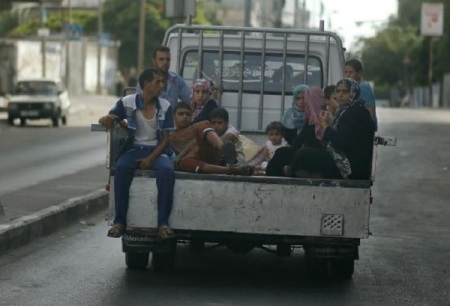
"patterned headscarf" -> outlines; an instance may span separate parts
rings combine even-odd
[[[315,135],[318,140],[322,140],[324,133],[324,129],[320,127],[319,121],[318,119],[320,115],[321,111],[326,110],[326,102],[324,96],[323,90],[318,87],[312,87],[305,93],[305,119],[308,125],[315,125]]]
[[[304,116],[304,112],[299,109],[296,103],[296,98],[299,93],[304,93],[309,90],[309,85],[302,85],[297,86],[293,88],[292,107],[287,109],[283,117],[282,122],[283,126],[289,129],[294,129],[301,130],[303,127],[305,119]]]
[[[193,118],[195,118],[202,110],[204,106],[204,104],[210,99],[211,95],[211,86],[210,81],[209,81],[205,79],[196,79],[193,83],[191,93],[191,104],[193,111]],[[199,106],[194,100],[194,90],[199,86],[200,86],[209,93],[205,100],[205,103],[201,104]]]
[[[363,105],[363,101],[361,100],[360,93],[360,88],[359,83],[354,80],[349,78],[345,78],[343,79],[342,79],[336,83],[336,88],[340,85],[342,84],[346,86],[346,87],[349,91],[349,101],[346,103],[340,106],[336,113],[333,121],[331,125],[334,129],[337,129],[337,126],[340,119],[343,114],[351,105],[355,104],[359,104]]]

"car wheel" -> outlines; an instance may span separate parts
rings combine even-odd
[[[63,125],[67,125],[67,116],[63,116],[61,119]]]
[[[24,118],[20,118],[20,126],[24,127],[25,125],[26,127],[26,119]]]

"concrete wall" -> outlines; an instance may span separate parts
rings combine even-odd
[[[67,41],[49,37],[45,44],[45,49],[46,77],[65,80],[68,89],[70,94],[77,95],[87,93],[95,93],[97,84],[97,40],[90,38],[84,38],[78,41]],[[43,76],[43,66],[42,43],[40,39],[21,39],[19,40],[0,40],[0,91],[12,93],[16,79],[27,78],[39,78]],[[101,81],[102,93],[109,94],[114,94],[115,73],[117,69],[118,48],[113,41],[107,46],[101,47]]]

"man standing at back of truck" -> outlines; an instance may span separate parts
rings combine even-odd
[[[368,82],[363,79],[362,75],[363,71],[363,67],[361,62],[357,59],[351,59],[346,61],[344,65],[344,73],[345,77],[350,78],[354,80],[359,83],[361,99],[364,100],[364,106],[369,112],[375,124],[377,130],[377,121],[376,110],[375,97],[372,88]]]
[[[165,86],[159,97],[165,99],[169,101],[173,109],[175,105],[179,100],[190,103],[191,101],[191,90],[184,80],[177,73],[169,71],[170,65],[171,56],[169,48],[164,46],[159,46],[154,50],[152,60],[152,66],[160,70],[164,73],[165,77]],[[138,93],[141,91],[139,83],[135,91]]]

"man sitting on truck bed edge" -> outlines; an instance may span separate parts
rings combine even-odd
[[[127,214],[129,202],[129,190],[136,168],[156,170],[156,181],[158,192],[157,198],[158,222],[159,234],[162,239],[174,237],[174,231],[169,227],[168,222],[173,202],[174,180],[173,163],[169,157],[163,154],[169,142],[169,131],[174,130],[173,112],[169,101],[158,97],[164,85],[164,74],[160,70],[148,68],[143,71],[139,78],[139,83],[142,89],[140,93],[126,96],[120,99],[107,115],[100,118],[99,123],[109,128],[116,122],[127,119],[128,123],[128,146],[122,149],[117,160],[114,179],[115,216],[113,225],[108,232],[107,236],[116,238],[121,237],[126,228]]]

